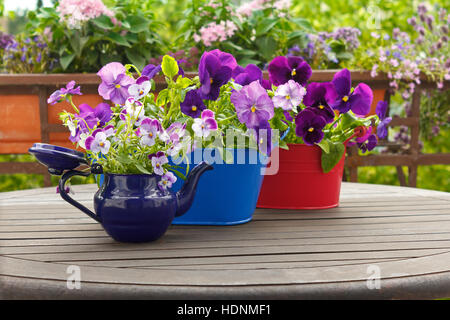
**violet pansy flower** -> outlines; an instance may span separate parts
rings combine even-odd
[[[91,136],[87,137],[85,141],[85,145],[86,149],[96,153],[108,154],[109,150],[111,144],[109,140],[107,140],[107,136],[105,132],[103,130],[99,129],[94,131]]]
[[[202,98],[210,100],[217,100],[220,92],[220,88],[230,80],[233,69],[229,66],[233,65],[228,56],[229,55],[218,50],[214,50],[210,52],[204,52],[200,60],[199,67],[199,79],[201,84],[200,91]]]
[[[268,70],[271,83],[272,83],[276,86],[282,85],[290,80],[294,80],[295,81],[305,87],[308,79],[312,76],[312,70],[308,63],[299,57],[292,56],[288,57],[282,56],[278,56],[269,63]]]
[[[145,66],[141,73],[141,76],[145,76],[149,78],[147,79],[151,79],[161,71],[162,69],[161,65],[155,66],[157,65],[150,64],[146,66]]]
[[[141,137],[141,144],[147,146],[153,146],[155,143],[159,133],[162,131],[162,127],[159,121],[155,119],[145,118],[141,123],[139,129],[138,127],[137,135]]]
[[[159,180],[158,185],[161,191],[166,190],[169,188],[173,187],[172,186],[177,180],[176,176],[171,172],[169,171],[162,176],[160,182]]]
[[[352,92],[351,85],[351,75],[349,69],[343,69],[334,75],[332,82],[337,93],[337,98],[331,105],[333,109],[337,110],[341,113],[345,113],[351,110],[357,115],[366,115],[370,110],[373,98],[373,93],[369,86],[361,82]]]
[[[208,137],[212,130],[213,131],[214,131],[218,129],[218,125],[214,117],[214,112],[208,109],[207,109],[202,112],[201,117],[202,118],[198,118],[194,119],[194,123],[192,125],[192,129],[194,132],[196,136],[204,138]]]
[[[327,123],[333,122],[335,115],[334,111],[329,105],[336,100],[337,94],[334,87],[333,83],[327,82],[321,83],[313,82],[308,85],[306,94],[303,100],[303,104],[312,108],[314,112],[321,116],[325,119]]]
[[[244,86],[249,84],[254,81],[259,80],[261,83],[263,76],[263,74],[260,68],[253,64],[248,64],[245,68],[238,66],[234,69],[232,73],[232,77],[237,84]]]
[[[302,101],[306,93],[306,89],[302,86],[293,80],[289,80],[288,82],[278,87],[272,99],[273,103],[276,108],[281,108],[284,110],[291,110],[299,105]]]
[[[274,105],[271,98],[268,96],[267,92],[257,80],[245,86],[241,90],[235,91],[231,94],[230,99],[236,110],[237,116],[239,121],[246,124],[247,128],[256,128],[271,119],[274,115]]]
[[[137,100],[141,99],[147,95],[150,91],[151,87],[151,83],[148,77],[146,76],[142,76],[137,79],[135,84],[130,85],[128,89],[129,94],[135,99]]]
[[[376,113],[380,120],[380,122],[377,127],[377,135],[380,139],[384,139],[388,134],[388,130],[387,125],[392,121],[392,117],[386,117],[387,107],[388,109],[388,103],[384,101],[379,101],[376,107]]]
[[[168,159],[164,153],[160,151],[155,154],[148,157],[151,158],[151,161],[154,173],[158,175],[164,175],[164,170],[163,166],[168,163]]]
[[[207,109],[206,108],[202,98],[201,98],[198,90],[191,90],[186,93],[184,101],[180,104],[181,111],[186,115],[187,115],[193,118],[198,118],[203,110]]]
[[[81,104],[79,107],[80,112],[79,117],[84,119],[90,128],[94,128],[95,124],[96,125],[101,127],[111,120],[113,113],[110,106],[106,103],[99,103],[95,108],[91,108],[88,104]]]
[[[57,90],[51,94],[47,101],[49,104],[53,105],[66,99],[67,95],[83,95],[80,91],[80,86],[79,86],[75,88],[75,81],[72,80],[67,84],[65,88],[60,88],[62,89]]]
[[[111,100],[113,103],[123,105],[128,97],[130,96],[128,89],[131,85],[135,83],[134,79],[126,75],[126,70],[124,66],[120,63],[116,62],[112,62],[101,68],[101,70],[97,74],[101,79],[102,81],[98,88],[98,92],[104,99]]]
[[[323,130],[327,122],[321,115],[319,115],[310,108],[306,108],[300,112],[297,116],[295,120],[296,124],[296,135],[303,138],[304,143],[307,145],[313,145],[320,142],[323,138],[324,135]]]

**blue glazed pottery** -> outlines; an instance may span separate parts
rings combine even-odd
[[[233,225],[245,223],[251,220],[257,203],[259,193],[264,177],[262,174],[266,165],[260,159],[260,155],[257,150],[249,149],[228,149],[235,154],[235,164],[226,164],[212,163],[214,170],[210,172],[205,173],[198,185],[197,190],[197,195],[190,209],[181,217],[175,218],[172,223],[179,225]],[[178,179],[172,188],[174,192],[178,190],[182,187],[182,179]],[[245,155],[245,163],[241,164],[237,163],[237,154]],[[210,149],[204,149],[215,157],[218,158],[214,151]],[[186,170],[186,165],[182,163],[178,165],[184,168],[179,171]],[[257,159],[257,161],[250,161],[250,159]],[[197,162],[191,159],[191,163]]]
[[[157,186],[162,176],[141,174],[104,174],[105,180],[101,187],[94,196],[94,213],[87,208],[70,197],[65,190],[65,184],[70,178],[76,175],[85,176],[102,173],[101,165],[93,164],[90,172],[86,172],[74,170],[73,154],[70,149],[58,147],[58,152],[53,154],[55,158],[46,150],[49,148],[40,149],[34,146],[29,151],[41,162],[49,167],[49,171],[54,174],[62,173],[62,171],[67,170],[62,176],[59,182],[59,191],[62,198],[82,211],[92,218],[101,223],[106,232],[114,239],[121,242],[146,242],[156,240],[164,234],[174,218],[183,215],[192,205],[198,182],[201,175],[206,171],[213,168],[205,162],[199,163],[189,174],[183,185],[176,193],[168,190],[162,190]]]

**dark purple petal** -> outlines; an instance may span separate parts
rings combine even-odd
[[[384,101],[380,101],[377,103],[376,110],[376,114],[379,118],[381,120],[385,119],[388,106],[388,102]]]
[[[161,71],[162,69],[161,65],[155,66],[157,65],[150,64],[146,66],[145,66],[141,73],[142,76],[145,76],[151,79]]]
[[[278,86],[283,84],[287,82],[291,79],[291,70],[286,57],[282,56],[278,56],[273,59],[269,64],[268,69],[270,81],[276,86]]]
[[[343,97],[348,96],[349,96],[351,88],[351,74],[349,70],[347,69],[343,69],[334,75],[332,82],[338,95],[338,98],[342,99]]]
[[[181,111],[185,114],[193,118],[195,118],[199,117],[202,111],[206,109],[206,107],[203,102],[203,101],[200,96],[198,90],[192,90],[188,92],[187,92],[184,100],[180,105]]]
[[[391,117],[387,117],[380,122],[377,127],[377,136],[381,139],[383,139],[387,137],[388,133],[388,129],[387,124],[391,122],[392,118]]]
[[[232,54],[220,51],[219,49],[216,49],[209,52],[212,54],[216,56],[219,60],[221,65],[229,67],[232,71],[238,65],[236,61],[236,60]]]
[[[257,67],[257,66],[253,64],[250,64],[244,69],[238,66],[234,71],[233,69],[233,76],[235,80],[236,83],[241,85],[244,86],[256,80],[258,80],[262,81],[262,77],[263,75],[261,69]]]
[[[308,80],[311,76],[312,74],[312,70],[309,64],[299,57],[296,57],[292,56],[287,58],[288,59],[288,63],[290,67],[290,73],[291,79],[292,79],[303,86],[305,86]]]
[[[104,126],[107,122],[111,120],[113,112],[112,111],[108,103],[101,103],[94,109],[94,113],[100,123],[101,126]]]
[[[328,82],[320,83],[314,82],[309,84],[307,88],[307,92],[302,102],[307,106],[312,106],[316,104],[325,104],[329,105],[335,101],[337,97],[337,93],[332,83]]]
[[[348,101],[351,110],[357,115],[363,116],[369,113],[373,98],[373,93],[370,87],[364,83],[360,83],[355,89],[351,95]]]

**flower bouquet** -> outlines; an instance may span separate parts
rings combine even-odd
[[[280,146],[286,149],[280,152],[278,175],[266,176],[257,206],[262,207],[293,209],[312,209],[333,207],[338,205],[340,188],[342,178],[346,145],[356,143],[363,153],[371,150],[378,144],[374,129],[378,125],[378,137],[383,138],[387,133],[386,125],[391,119],[385,117],[387,104],[381,102],[378,106],[376,115],[368,116],[373,97],[372,90],[364,83],[359,84],[353,89],[351,85],[351,75],[348,69],[344,69],[335,74],[331,82],[318,83],[314,82],[306,84],[311,75],[311,67],[299,57],[291,56],[287,57],[281,56],[272,60],[268,66],[269,76],[274,89],[270,92],[277,115],[271,121],[279,130],[289,130]]]
[[[66,99],[71,104],[75,112],[64,112],[59,116],[71,132],[70,140],[86,151],[87,162],[101,166],[108,184],[108,175],[142,175],[157,176],[157,185],[162,193],[173,187],[173,191],[183,191],[182,182],[191,171],[191,164],[199,164],[203,159],[215,167],[213,173],[205,175],[200,182],[198,194],[185,220],[177,223],[214,224],[235,224],[250,220],[255,207],[268,154],[277,138],[271,129],[269,121],[274,115],[274,106],[266,88],[270,85],[262,79],[262,71],[254,65],[240,68],[232,55],[218,50],[203,53],[200,60],[198,76],[191,78],[185,77],[179,61],[168,55],[164,56],[160,65],[149,64],[141,71],[133,65],[125,65],[115,62],[106,65],[97,73],[102,81],[98,88],[99,95],[108,102],[101,103],[94,108],[86,104],[75,106],[71,97],[82,93],[73,81],[51,95],[48,101],[51,105]],[[151,89],[156,87],[153,78],[162,72],[168,87],[155,94]],[[231,164],[236,156],[236,164]],[[102,176],[98,180],[102,184]]]

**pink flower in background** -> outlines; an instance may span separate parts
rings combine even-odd
[[[103,4],[102,0],[60,0],[57,8],[56,9],[60,16],[61,21],[66,21],[70,27],[75,28],[79,28],[82,22],[104,15],[112,17],[114,16],[114,12],[109,9]]]
[[[198,42],[202,41],[205,46],[211,46],[213,42],[218,41],[224,41],[233,36],[235,32],[238,28],[232,21],[221,21],[219,24],[212,22],[205,26],[200,29],[200,35],[195,34],[193,37],[194,41]]]

